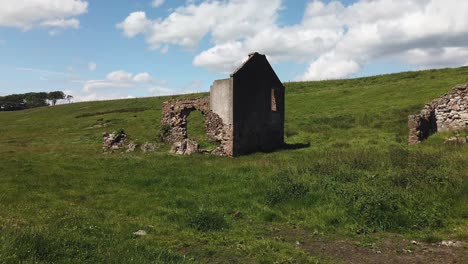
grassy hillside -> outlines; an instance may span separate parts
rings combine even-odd
[[[291,144],[304,144],[309,147],[231,158],[206,155],[174,156],[167,153],[169,146],[159,146],[158,152],[147,154],[140,152],[103,154],[101,148],[101,132],[123,128],[136,143],[157,142],[162,102],[169,98],[147,98],[71,104],[0,114],[0,262],[78,263],[210,262],[274,262],[284,263],[327,262],[336,263],[336,258],[321,254],[312,254],[299,245],[309,238],[331,240],[343,238],[358,242],[380,239],[390,234],[399,234],[406,238],[430,242],[448,238],[468,240],[468,147],[443,145],[445,134],[438,134],[418,146],[406,146],[407,115],[418,112],[424,104],[443,94],[456,85],[468,82],[468,68],[424,71],[346,80],[286,84],[286,141]],[[195,137],[202,136],[201,115],[191,115],[189,122],[189,133]],[[136,238],[132,233],[142,228],[148,235]]]

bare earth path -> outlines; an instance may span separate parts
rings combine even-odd
[[[362,264],[373,263],[402,263],[406,264],[427,263],[468,263],[468,248],[466,242],[459,242],[450,246],[443,245],[440,243],[427,243],[416,241],[410,241],[398,235],[393,235],[390,237],[376,238],[374,242],[365,243],[352,241],[348,239],[344,239],[336,238],[332,239],[308,234],[303,231],[295,231],[284,236],[289,242],[294,243],[310,255],[317,256],[332,260],[340,260],[344,263]]]

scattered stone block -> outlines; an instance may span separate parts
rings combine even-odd
[[[133,143],[129,143],[127,146],[127,152],[134,152],[136,148],[138,145]]]
[[[440,244],[441,246],[452,247],[460,248],[464,246],[464,243],[460,241],[444,241],[440,242]]]
[[[144,230],[139,230],[135,232],[134,231],[133,235],[138,236],[146,236],[147,234],[148,233]]]
[[[199,151],[199,147],[197,142],[194,141],[189,139],[185,139],[185,140],[179,142],[175,142],[172,147],[170,151],[170,153],[178,155],[190,155],[198,152]]]
[[[103,149],[104,151],[115,150],[121,149],[125,147],[125,141],[126,143],[127,136],[123,130],[119,131],[117,131],[112,133],[104,132],[103,135]]]
[[[467,143],[468,141],[468,137],[452,136],[454,137],[447,138],[444,143],[447,144],[458,144],[462,145]]]
[[[146,142],[148,143],[146,143],[140,146],[141,149],[144,153],[149,152],[154,152],[156,150],[156,146],[154,144],[150,143]]]

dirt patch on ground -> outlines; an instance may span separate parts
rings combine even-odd
[[[309,254],[315,256],[319,256],[328,259],[340,260],[344,263],[354,263],[358,264],[377,263],[402,263],[406,264],[427,263],[466,263],[468,256],[468,251],[466,242],[459,242],[455,245],[446,246],[439,243],[427,243],[408,240],[398,235],[392,235],[382,238],[372,237],[361,237],[354,242],[349,239],[331,238],[324,238],[323,236],[311,234],[305,231],[294,231],[287,234],[282,234],[290,243],[294,243],[303,250]],[[361,242],[366,240],[370,242]]]

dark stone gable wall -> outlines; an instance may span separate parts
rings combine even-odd
[[[239,70],[232,74],[233,84],[234,88],[233,95],[233,100],[234,152],[235,155],[241,155],[251,153],[257,151],[269,151],[283,147],[284,143],[284,131],[285,89],[283,85],[268,62],[265,56],[255,53],[249,59]],[[276,111],[272,112],[272,91],[274,88],[276,97]]]

